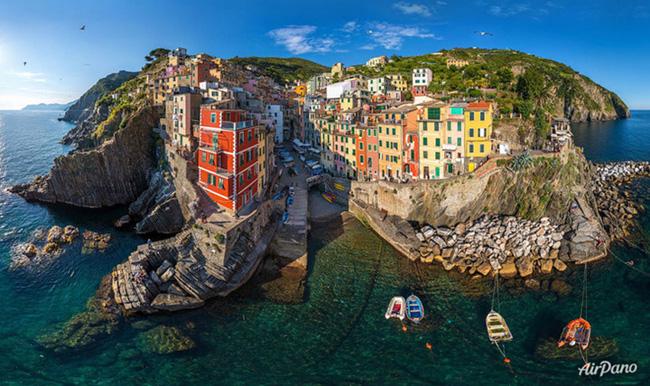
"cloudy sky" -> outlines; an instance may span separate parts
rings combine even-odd
[[[186,47],[192,52],[205,52],[221,57],[244,56],[299,56],[327,65],[340,61],[348,65],[364,62],[367,58],[382,54],[412,55],[456,47],[512,48],[563,62],[616,92],[633,108],[650,108],[650,41],[647,37],[647,26],[650,22],[650,3],[641,0],[613,1],[598,0],[506,1],[489,0],[371,1],[208,1],[99,0],[91,1],[68,0],[64,2],[21,0],[6,0],[0,12],[0,109],[19,108],[29,103],[48,102],[65,102],[75,99],[103,75],[123,69],[136,70],[142,66],[144,55],[154,47]]]

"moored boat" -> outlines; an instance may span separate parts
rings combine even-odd
[[[418,296],[411,294],[406,301],[406,310],[408,319],[415,323],[419,323],[424,317],[424,308],[422,302]]]
[[[395,318],[402,320],[405,318],[405,301],[404,297],[398,296],[392,298],[385,314],[386,319]]]
[[[560,348],[566,345],[573,346],[577,345],[583,350],[587,349],[590,341],[591,327],[590,323],[586,320],[582,318],[578,318],[571,321],[566,325],[557,344],[558,348]]]
[[[494,343],[504,342],[512,340],[513,338],[508,326],[503,317],[498,313],[492,310],[487,314],[486,319],[486,326],[488,334],[489,340]]]

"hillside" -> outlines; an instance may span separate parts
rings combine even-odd
[[[329,71],[329,68],[317,63],[301,58],[254,57],[236,57],[229,60],[234,63],[243,66],[253,66],[257,68],[260,74],[268,76],[272,78],[277,82],[281,84],[291,83],[295,80],[300,80],[304,81],[313,76],[321,73]]]
[[[487,49],[467,49],[459,48],[426,55],[406,57],[391,57],[392,61],[379,70],[357,65],[353,71],[372,76],[394,73],[402,73],[410,79],[412,69],[422,67],[431,68],[434,78],[429,88],[432,92],[448,96],[484,97],[498,101],[500,112],[504,114],[517,113],[529,117],[543,114],[559,117],[565,117],[575,122],[594,120],[608,120],[629,117],[629,109],[617,95],[601,86],[564,64],[513,50]],[[449,58],[467,60],[469,64],[460,68],[453,66],[447,67],[446,63]]]
[[[72,105],[68,108],[64,115],[63,120],[73,123],[81,123],[91,115],[95,106],[96,101],[109,92],[114,90],[127,80],[131,79],[137,75],[137,72],[119,71],[120,72],[110,74],[107,76],[99,80],[88,90]]]

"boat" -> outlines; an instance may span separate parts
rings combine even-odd
[[[385,314],[385,319],[396,318],[403,320],[405,317],[405,301],[404,297],[398,296],[392,298]]]
[[[415,323],[419,323],[424,317],[424,310],[423,305],[420,299],[416,295],[412,294],[406,300],[407,305],[406,310],[408,319]]]
[[[513,338],[511,333],[503,317],[498,313],[493,310],[487,314],[486,319],[486,326],[488,334],[489,340],[494,343],[504,342],[511,341]]]
[[[565,327],[557,344],[558,348],[560,348],[566,345],[573,346],[578,345],[582,350],[586,350],[590,342],[591,326],[589,322],[580,317],[569,322]]]

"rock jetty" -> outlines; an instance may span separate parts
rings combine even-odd
[[[638,177],[650,177],[650,162],[635,162],[623,162],[609,163],[597,165],[593,187],[593,191],[604,227],[613,240],[620,240],[627,236],[634,223],[634,217],[644,209],[641,204],[635,202],[634,197],[627,188],[632,181]]]
[[[503,277],[510,278],[517,276],[526,277],[536,272],[547,274],[554,270],[563,271],[568,267],[565,262],[570,261],[564,227],[551,223],[550,219],[545,217],[536,222],[509,216],[484,216],[475,221],[457,224],[454,228],[425,226],[416,231],[416,236],[420,243],[417,249],[421,261],[427,263],[439,262],[447,270],[457,269],[461,272],[478,273],[484,276],[497,269]]]

